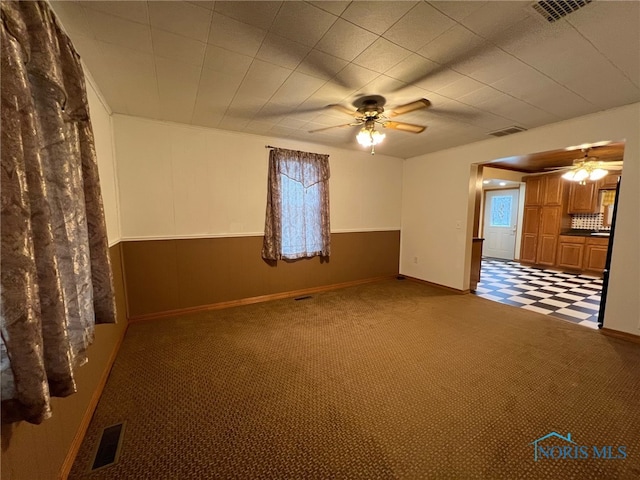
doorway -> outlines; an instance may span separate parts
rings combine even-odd
[[[485,192],[485,203],[483,232],[485,238],[483,250],[484,256],[509,260],[515,259],[515,252],[518,223],[518,211],[519,189],[506,189],[504,190],[489,190]]]

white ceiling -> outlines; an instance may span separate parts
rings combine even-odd
[[[387,140],[375,149],[380,153],[405,158],[487,138],[487,132],[517,125],[528,129],[593,112],[640,101],[640,1],[596,1],[554,23],[548,23],[531,9],[532,2],[478,1],[411,2],[407,1],[289,1],[281,2],[259,1],[51,1],[54,9],[106,99],[113,112],[156,119],[360,149],[354,139],[358,127],[338,128],[311,134],[309,130],[348,123],[351,117],[325,107],[338,102],[347,107],[361,95],[378,94],[387,97],[387,109],[422,98],[430,99],[433,107],[397,117],[393,120],[429,126],[421,135],[386,129]]]

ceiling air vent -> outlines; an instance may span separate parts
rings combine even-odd
[[[552,23],[587,5],[593,1],[591,0],[560,0],[556,1],[552,0],[544,0],[533,3],[531,6],[535,12],[542,16],[547,22]]]
[[[500,137],[517,133],[520,132],[525,131],[528,129],[522,127],[516,126],[511,126],[500,130],[488,133],[488,135],[494,136],[496,137]]]

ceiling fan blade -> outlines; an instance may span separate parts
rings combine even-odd
[[[401,122],[387,121],[382,123],[382,127],[413,133],[419,133],[423,132],[427,127],[423,126],[411,124]]]
[[[342,128],[356,125],[360,125],[358,124],[341,124],[343,125],[338,125],[321,128],[308,131],[308,133],[314,133],[331,129],[338,128]]]
[[[331,104],[326,107],[334,109],[351,116],[357,116],[358,113],[357,110],[352,110],[339,104]]]
[[[429,107],[432,103],[428,100],[423,98],[416,101],[412,102],[396,107],[390,112],[386,116],[390,118],[408,113],[420,109]]]

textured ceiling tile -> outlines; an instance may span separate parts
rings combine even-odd
[[[413,54],[401,61],[396,65],[385,72],[386,75],[407,83],[412,83],[415,81],[424,77],[439,67],[438,64],[421,56]]]
[[[478,50],[488,46],[482,38],[460,25],[456,25],[418,50],[420,55],[441,64],[453,67],[458,63],[468,58],[475,56]]]
[[[465,78],[465,76],[459,73],[449,69],[444,69],[427,75],[423,78],[414,82],[416,85],[430,91],[437,91],[445,87]]]
[[[473,14],[487,3],[486,1],[458,1],[441,1],[429,2],[432,6],[456,21],[460,21],[466,17]]]
[[[323,36],[329,29],[337,19],[337,17],[329,13],[304,2],[286,2],[286,8],[281,8],[275,19],[270,31],[279,35],[310,46],[314,46]]]
[[[529,93],[523,96],[523,100],[535,105],[544,110],[562,118],[572,118],[586,114],[594,111],[595,105],[587,101],[578,95],[563,86],[557,84],[544,89]]]
[[[342,19],[338,19],[318,43],[315,48],[331,55],[350,61],[372,44],[378,37],[375,35]]]
[[[481,89],[486,85],[469,77],[463,76],[463,77],[451,83],[440,89],[436,89],[437,93],[450,98],[456,98]]]
[[[152,28],[153,52],[157,56],[197,66],[201,66],[204,59],[206,44],[195,40],[158,29]]]
[[[334,15],[340,16],[349,5],[349,1],[339,1],[323,0],[318,1],[313,1],[307,2],[314,6]]]
[[[414,156],[427,151],[470,142],[489,131],[519,123],[529,127],[640,101],[640,55],[640,2],[595,2],[550,25],[533,16],[528,2],[354,2],[215,2],[151,2],[53,2],[53,7],[110,107],[116,112],[239,130],[264,129],[277,122],[262,118],[269,111],[278,113],[278,120],[294,118],[280,126],[285,133],[297,139],[355,148],[353,128],[307,134],[300,122],[316,121],[338,125],[351,121],[349,116],[325,106],[336,102],[351,109],[356,98],[369,94],[384,95],[389,108],[425,97],[431,101],[432,107],[402,116],[403,121],[430,126],[421,136],[391,131],[384,148],[396,155]],[[254,120],[240,118],[241,107],[261,118]],[[155,62],[166,62],[157,79]],[[208,44],[204,47],[195,40],[205,37]],[[382,41],[377,38],[389,24]],[[415,48],[420,54],[404,54]],[[272,27],[269,33],[258,26]],[[233,101],[233,111],[225,115]]]
[[[71,35],[83,35],[89,37],[94,37],[94,32],[88,20],[83,4],[75,2],[59,2],[52,2],[51,5],[56,15],[63,25],[66,32]]]
[[[156,27],[203,42],[207,42],[207,37],[211,20],[211,11],[189,3],[169,1],[161,1],[157,2],[149,2],[149,12],[151,24]]]
[[[233,51],[247,55],[254,56],[258,51],[266,35],[267,31],[235,20],[214,12],[208,39],[208,43]]]
[[[303,60],[297,68],[298,72],[312,75],[327,80],[331,79],[349,63],[345,60],[332,56],[318,50],[313,49]]]
[[[192,118],[197,94],[199,81],[201,70],[200,66],[186,66],[185,64],[156,57],[155,61],[158,81],[158,89],[160,101],[160,114],[162,119],[184,123],[190,123]]]
[[[140,23],[147,24],[149,23],[149,16],[146,1],[86,1],[82,3],[86,8],[100,11],[106,13],[128,20]],[[56,3],[72,3],[70,2],[53,2]]]
[[[415,51],[447,30],[454,25],[454,21],[444,15],[428,4],[421,3],[413,8],[396,23],[384,34],[385,38],[397,44],[410,50]]]
[[[354,90],[360,89],[372,81],[380,75],[378,73],[351,63],[340,72],[339,72],[337,76],[342,84]]]
[[[490,86],[484,86],[461,96],[457,99],[461,102],[473,106],[477,106],[482,103],[488,101],[497,100],[505,94],[497,90]]]
[[[311,47],[274,34],[268,34],[264,40],[256,56],[256,58],[287,68],[295,69],[311,50]]]
[[[243,78],[252,62],[252,57],[231,51],[212,45],[207,45],[205,54],[204,67],[210,69],[231,74],[240,75],[239,81]]]
[[[379,38],[370,46],[354,59],[353,63],[377,72],[382,73],[386,71],[397,64],[412,53],[410,51],[396,45],[383,38]]]
[[[566,20],[572,25],[602,53],[608,57],[636,86],[640,86],[640,55],[638,51],[640,47],[640,29],[638,25],[640,17],[640,2],[634,1],[626,2],[595,2],[569,16]]]
[[[341,16],[345,19],[365,29],[378,34],[382,34],[386,31],[412,8],[419,2],[409,1],[355,1],[350,3],[348,7]]]
[[[273,22],[282,2],[266,1],[215,1],[215,11],[228,17],[233,18],[241,22],[255,26],[264,29],[268,29]]]
[[[213,10],[216,2],[213,0],[193,0],[186,2],[200,7],[205,8],[209,10]]]
[[[102,41],[116,45],[144,52],[151,53],[152,49],[151,32],[149,26],[133,22],[126,20],[94,10],[86,9],[89,24],[93,30],[95,38]]]
[[[558,84],[546,76],[534,69],[530,67],[504,77],[499,80],[492,83],[491,85],[498,90],[520,99],[537,91],[555,87]]]
[[[278,89],[291,74],[291,70],[255,59],[240,86],[237,94],[268,100]]]
[[[460,23],[479,35],[490,40],[499,35],[503,30],[525,18],[531,16],[531,12],[530,3],[517,1],[491,1],[485,3],[482,7],[460,20]]]
[[[270,100],[280,104],[294,106],[298,105],[304,101],[319,89],[325,82],[318,78],[297,72],[294,72],[282,85]]]

